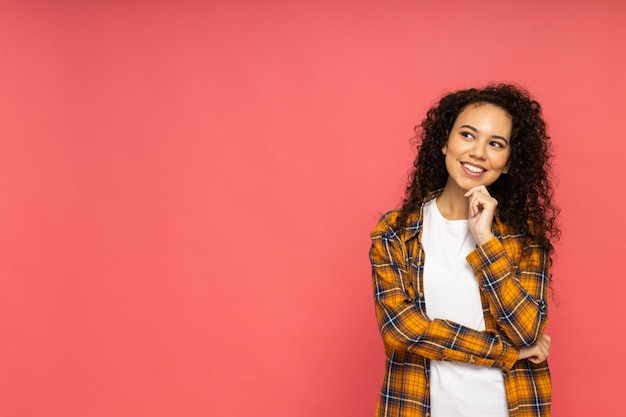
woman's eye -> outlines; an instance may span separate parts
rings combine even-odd
[[[467,132],[461,132],[461,136],[468,139],[474,139],[474,137],[471,133]]]
[[[505,146],[501,143],[496,141],[492,141],[491,144],[491,146],[498,148],[502,148]]]

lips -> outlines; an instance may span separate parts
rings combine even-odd
[[[473,173],[479,174],[485,172],[486,170],[479,166],[474,165],[467,163],[462,163],[463,167],[469,171]]]

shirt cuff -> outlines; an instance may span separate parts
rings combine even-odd
[[[513,368],[519,357],[519,350],[512,346],[507,345],[501,358],[497,363],[502,368],[508,371]]]

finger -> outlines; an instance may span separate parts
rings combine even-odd
[[[479,185],[481,186],[476,186],[469,189],[464,195],[464,196],[468,197],[473,194],[481,194],[485,195],[490,196],[490,195],[485,185]]]
[[[477,191],[467,196],[471,199],[479,199],[485,201],[490,201],[494,203],[498,202],[486,192]]]
[[[478,207],[477,207],[475,198],[472,195],[469,200],[469,217],[471,218],[475,216],[478,211]]]
[[[464,195],[467,197],[469,197],[479,192],[480,188],[480,186],[476,186],[478,187],[473,187],[468,190]]]
[[[548,353],[546,352],[541,352],[534,356],[527,358],[533,363],[538,364],[543,362],[547,359],[548,355]]]
[[[489,210],[495,210],[497,203],[495,199],[486,196],[479,193],[471,196],[469,203],[471,211],[470,214],[475,214],[486,209]]]

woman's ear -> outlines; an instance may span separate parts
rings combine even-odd
[[[504,168],[503,169],[502,173],[504,174],[508,174],[510,167],[510,159],[509,159],[506,164]]]
[[[450,134],[450,133],[447,129],[446,131],[446,140],[442,148],[442,153],[443,155],[447,155],[447,144]]]

